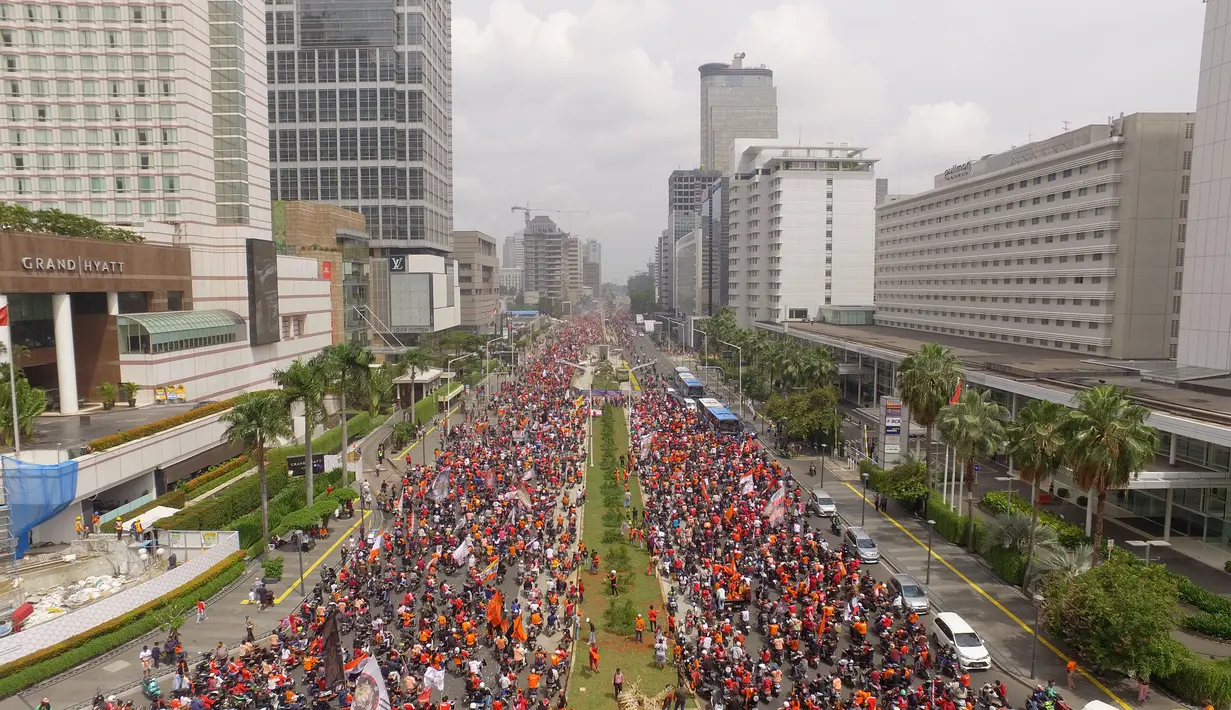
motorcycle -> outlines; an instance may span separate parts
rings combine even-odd
[[[143,680],[141,684],[141,689],[144,696],[151,701],[161,697],[161,690],[156,678],[150,677]]]

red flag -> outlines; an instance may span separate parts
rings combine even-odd
[[[417,698],[417,702],[422,703],[430,703],[432,690],[431,687],[427,687],[421,692]]]
[[[7,326],[9,325],[9,308],[6,304],[6,306],[0,307],[0,327]]]
[[[954,405],[958,403],[961,394],[962,388],[962,381],[959,377],[955,391],[949,402],[950,405]]]

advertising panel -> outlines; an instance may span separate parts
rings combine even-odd
[[[280,326],[276,245],[270,240],[247,239],[247,252],[248,283],[249,299],[249,337],[252,345],[263,345],[280,341]]]

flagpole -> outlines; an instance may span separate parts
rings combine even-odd
[[[9,329],[10,336],[7,344],[0,340],[0,345],[7,345],[12,415],[12,425],[14,448],[14,454],[20,454],[21,450],[18,410],[15,382],[16,377],[15,350],[12,344],[11,329],[9,322],[9,315],[7,303],[7,298],[6,303],[0,310],[0,326]]]

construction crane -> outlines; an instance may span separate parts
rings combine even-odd
[[[544,213],[563,214],[570,215],[570,222],[569,226],[571,229],[571,214],[588,214],[588,211],[578,210],[537,209],[539,208],[532,209],[528,203],[524,206],[512,206],[510,212],[522,211],[524,213],[525,223],[528,225],[531,219],[531,212]]]

